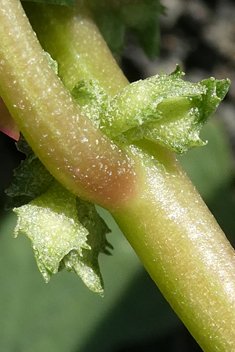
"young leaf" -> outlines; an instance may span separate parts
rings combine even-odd
[[[110,255],[109,249],[113,249],[112,245],[107,241],[106,236],[110,231],[104,220],[103,220],[97,212],[95,207],[92,203],[86,202],[81,199],[77,197],[76,201],[77,203],[77,212],[78,218],[82,225],[88,230],[87,243],[90,248],[88,249],[83,249],[82,254],[82,260],[75,262],[74,269],[79,276],[81,276],[85,284],[93,291],[98,292],[101,294],[103,293],[103,281],[101,275],[98,261],[98,257],[100,253],[102,253]]]
[[[83,79],[77,83],[73,89],[71,93],[74,99],[77,103],[83,110],[96,127],[102,129],[104,128],[104,124],[101,120],[101,115],[109,109],[110,102],[110,98],[103,88],[99,84],[97,80],[87,80]]]
[[[228,91],[230,84],[230,80],[217,80],[211,78],[198,83],[193,83],[185,81],[181,79],[182,73],[178,66],[175,71],[170,75],[162,74],[151,77],[145,80],[141,80],[133,83],[124,88],[120,93],[113,98],[109,98],[96,81],[82,81],[77,84],[72,92],[74,98],[86,113],[89,118],[95,123],[96,127],[100,128],[109,138],[114,140],[118,143],[130,144],[141,139],[145,138],[170,149],[177,153],[183,153],[192,147],[205,145],[199,136],[201,129],[209,117],[215,110]]]
[[[32,2],[43,3],[51,4],[62,5],[66,5],[70,7],[74,8],[74,0],[21,0],[24,1]]]
[[[137,94],[132,101],[132,93],[131,86],[124,90],[117,99],[124,104],[131,100],[133,105],[138,103],[138,99],[144,99],[147,104],[143,113],[145,116],[146,110],[150,117],[153,115],[160,118],[129,130],[120,136],[120,140],[129,143],[135,140],[145,138],[170,149],[177,153],[183,153],[195,146],[201,146],[205,144],[199,137],[200,131],[208,119],[215,111],[220,103],[224,98],[229,88],[230,84],[230,80],[217,80],[210,78],[197,83],[191,83],[180,79],[181,73],[178,68],[174,73],[168,76],[164,74],[136,83],[137,87],[133,87],[133,91],[137,90],[141,94]],[[138,110],[132,108],[129,102],[130,109],[138,114]],[[150,88],[151,94],[147,97],[146,95]],[[115,111],[122,111],[118,103],[119,109]],[[142,90],[140,89],[143,83]],[[141,92],[144,91],[144,96]]]
[[[12,184],[6,192],[10,198],[7,204],[7,208],[13,208],[18,215],[18,222],[15,231],[16,236],[20,231],[26,233],[32,243],[36,259],[39,269],[42,273],[46,281],[49,281],[51,274],[56,272],[65,266],[69,270],[75,271],[82,279],[89,288],[93,291],[103,294],[103,282],[99,268],[98,257],[100,253],[109,254],[108,248],[113,248],[107,241],[106,236],[110,231],[103,219],[99,216],[93,204],[86,202],[72,194],[59,184],[52,176],[36,156],[22,135],[17,145],[18,150],[26,154],[26,158],[16,170],[14,176]]]
[[[65,266],[68,271],[75,271],[89,288],[95,292],[103,295],[103,281],[99,270],[98,257],[100,252],[108,253],[106,249],[108,243],[105,236],[109,231],[106,225],[96,212],[94,206],[84,201],[79,199],[68,191],[55,181],[53,181],[47,192],[26,205],[14,209],[18,216],[18,221],[15,230],[15,237],[20,233],[25,233],[31,241],[38,267],[47,283],[50,279],[51,275],[56,273]]]
[[[49,189],[46,193],[32,201],[28,204],[14,210],[18,216],[18,221],[15,230],[16,237],[19,232],[26,233],[30,240],[31,240],[38,266],[43,275],[44,279],[48,282],[50,278],[51,274],[58,272],[61,262],[66,255],[72,251],[76,251],[80,257],[82,254],[82,248],[89,248],[86,242],[88,232],[80,223],[77,218],[76,203],[76,197],[70,193],[54,181]]]

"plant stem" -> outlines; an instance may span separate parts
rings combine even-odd
[[[113,209],[110,199],[102,204],[110,210],[125,235],[142,261],[149,273],[173,308],[199,343],[205,352],[214,351],[229,352],[234,350],[235,342],[235,258],[233,250],[220,228],[180,166],[174,155],[169,151],[161,147],[153,147],[151,143],[144,140],[128,148],[119,155],[129,155],[138,170],[138,178],[135,185],[135,190],[119,209]],[[0,60],[4,61],[0,69],[0,82],[4,82],[1,88],[8,105],[15,104],[15,95],[24,101],[24,115],[20,114],[19,122],[31,145],[39,144],[34,151],[39,154],[43,148],[56,148],[53,157],[57,168],[58,162],[57,153],[61,153],[64,146],[63,158],[74,157],[78,168],[92,152],[97,156],[104,156],[117,159],[116,149],[111,153],[112,143],[105,141],[101,148],[95,151],[92,142],[88,145],[89,150],[82,149],[83,159],[70,151],[68,141],[72,128],[76,128],[74,136],[81,136],[86,128],[88,133],[98,133],[88,122],[84,125],[84,115],[79,122],[79,128],[69,120],[75,115],[68,110],[65,124],[57,125],[52,121],[50,127],[47,131],[49,138],[43,144],[37,132],[33,141],[33,129],[43,130],[44,124],[40,125],[38,118],[31,121],[30,110],[34,112],[35,104],[43,108],[53,101],[50,106],[51,115],[47,110],[47,119],[58,110],[57,101],[53,94],[62,92],[66,96],[62,86],[57,81],[48,68],[45,72],[51,74],[46,81],[44,70],[46,64],[37,44],[30,44],[32,37],[26,30],[17,24],[9,9],[15,8],[16,1],[3,0],[0,12],[0,33],[1,39]],[[84,72],[83,66],[91,59],[94,51],[92,45],[86,45],[85,63],[76,58],[74,64],[77,68]],[[66,57],[66,49],[70,57],[70,50],[75,39],[70,37],[71,41],[61,50],[56,58],[60,63],[59,56],[63,53]],[[117,88],[112,81],[112,95],[119,91],[126,81],[121,78],[117,82]],[[74,72],[63,70],[63,82],[70,82],[70,74],[74,80]],[[57,145],[49,134],[54,134],[56,130],[63,133]],[[30,58],[38,61],[36,67],[29,71],[26,65]],[[43,97],[41,92],[45,93],[46,85],[51,89],[48,99]],[[135,181],[128,173],[124,187]],[[40,79],[36,79],[34,70],[40,66]],[[75,109],[73,102],[66,100],[66,108],[70,109],[70,105]],[[21,82],[28,79],[28,75],[33,73],[32,82]],[[98,72],[93,71],[87,75],[97,78]],[[73,27],[82,19],[76,21],[77,16],[74,12]],[[23,55],[17,57],[17,52],[28,56],[25,62]],[[41,158],[50,171],[50,163]],[[90,31],[87,41],[95,37]],[[100,58],[100,63],[106,55],[104,50]],[[87,193],[82,191],[83,184],[80,188],[81,193],[87,197]],[[103,85],[107,88],[107,80],[105,76]],[[96,27],[89,26],[90,30],[97,31]],[[61,112],[65,113],[65,108],[60,105]],[[99,173],[100,183],[104,186],[102,178]],[[12,26],[16,26],[17,32],[12,31]],[[61,182],[60,176],[59,172],[55,174]],[[19,75],[17,67],[20,67],[21,75]],[[24,40],[27,45],[22,49]],[[19,33],[23,34],[19,41]],[[17,33],[18,39],[13,40]],[[21,21],[22,13],[18,15]],[[30,106],[27,110],[27,100]],[[35,87],[34,80],[39,86]],[[110,67],[114,63],[110,60]],[[101,85],[103,78],[99,78]],[[13,84],[13,79],[18,82]],[[9,13],[6,19],[5,13]],[[82,45],[82,41],[76,45]],[[13,63],[9,68],[9,62]],[[36,120],[38,125],[34,126]],[[19,111],[19,101],[17,106]]]
[[[92,18],[92,16],[88,10],[78,2],[76,2],[76,16],[74,16],[74,11],[68,7],[52,5],[25,3],[24,7],[30,18],[31,23],[38,36],[40,42],[44,49],[49,52],[54,59],[58,62],[59,68],[59,75],[66,87],[71,91],[77,82],[82,79],[97,79],[108,94],[114,95],[127,85],[128,81],[118,66],[99,31]],[[40,18],[37,14],[40,13]]]
[[[113,211],[112,214],[125,235],[135,250],[147,270],[173,308],[205,351],[232,351],[235,342],[234,338],[235,334],[235,259],[234,252],[215,220],[180,166],[174,155],[165,149],[153,147],[150,142],[143,141],[131,147],[132,156],[141,167],[140,173],[142,179],[135,198],[118,211]],[[112,87],[112,92],[118,93],[123,81]],[[50,53],[50,46],[44,35],[42,41]],[[80,70],[80,61],[76,60],[74,64]],[[92,58],[92,50],[87,51],[87,57]],[[78,51],[83,42],[76,42]],[[54,42],[59,42],[58,34],[54,38]],[[76,27],[80,25],[79,21],[72,24]],[[53,16],[49,22],[53,23]],[[40,32],[40,25],[36,28]],[[59,54],[55,57],[58,61]],[[93,38],[90,32],[89,38]],[[69,43],[73,47],[73,41]],[[86,48],[92,48],[88,44]],[[95,73],[94,78],[98,77]]]
[[[67,90],[54,72],[31,27],[24,13],[19,1],[11,0],[3,0],[1,4],[0,13],[0,94],[24,136],[35,152],[47,168],[59,182],[74,193],[101,205],[106,205],[110,200],[110,206],[114,208],[130,197],[135,190],[135,173],[127,154],[114,144],[99,131],[93,125],[73,100]]]
[[[214,351],[233,351],[235,342],[235,257],[233,249],[212,215],[172,154],[160,147],[155,149],[154,158],[142,151],[150,147],[146,141],[132,148],[133,153],[140,156],[140,161],[145,170],[145,182],[146,186],[133,203],[126,208],[112,214],[128,240],[138,255],[148,272],[172,307],[205,352]]]

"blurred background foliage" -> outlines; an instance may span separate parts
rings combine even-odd
[[[37,268],[28,239],[21,234],[15,241],[12,234],[16,219],[12,213],[4,211],[5,196],[4,191],[10,184],[13,170],[19,163],[22,157],[15,149],[14,141],[1,134],[0,139],[1,190],[0,205],[0,342],[0,351],[9,352],[138,352],[164,351],[168,352],[201,351],[178,319],[151,280],[117,226],[106,211],[99,209],[113,232],[107,237],[114,247],[113,256],[100,255],[100,262],[105,284],[105,295],[104,299],[89,291],[75,275],[63,272],[53,277],[49,284],[45,284]],[[212,75],[217,78],[234,77],[235,35],[235,1],[220,0],[205,1],[187,0],[166,0],[161,2],[167,7],[166,17],[161,17],[161,41],[160,56],[152,61],[148,59],[130,34],[126,39],[127,45],[119,62],[127,76],[131,81],[151,75],[163,70],[168,73],[174,70],[176,62],[186,71],[186,79],[197,81]],[[207,146],[195,149],[178,158],[231,242],[235,244],[234,157],[235,109],[234,105],[235,91],[233,83],[230,92],[218,112],[204,129],[201,138],[209,141]]]

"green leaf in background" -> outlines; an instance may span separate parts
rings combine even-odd
[[[75,271],[90,289],[100,294],[103,294],[103,283],[99,269],[98,258],[100,252],[107,253],[107,249],[108,243],[106,239],[106,235],[109,231],[107,226],[97,213],[93,205],[77,198],[58,183],[53,181],[46,193],[27,204],[21,207],[14,209],[18,216],[18,220],[15,232],[16,237],[20,233],[24,233],[28,236],[32,243],[37,264],[46,282],[48,282],[52,274],[56,274],[59,270],[65,266],[68,271]]]
[[[123,22],[126,26],[129,29],[135,34],[140,44],[147,55],[148,55],[151,60],[159,54],[160,33],[159,20],[159,16],[164,13],[164,7],[159,0],[147,0],[143,1],[137,1],[135,6],[132,5],[132,2],[126,4],[126,6],[122,6],[121,9],[120,16]]]
[[[105,0],[101,1],[93,0],[87,0],[86,3],[92,10],[100,30],[110,48],[114,53],[119,54],[124,46],[125,34],[125,30],[128,30],[135,34],[143,49],[150,58],[154,57],[158,54],[159,48],[159,40],[160,36],[159,31],[159,15],[164,12],[164,7],[161,5],[159,0],[145,0],[123,1],[113,1]]]
[[[107,8],[103,8],[102,10],[98,9],[93,12],[96,22],[97,26],[98,26],[100,31],[106,42],[113,54],[120,55],[125,46],[125,37],[126,27],[122,20],[119,17],[116,12]]]
[[[23,1],[33,2],[42,3],[52,4],[61,5],[66,5],[70,7],[74,8],[74,0],[20,0]]]

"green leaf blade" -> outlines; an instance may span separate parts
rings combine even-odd
[[[73,250],[77,251],[80,256],[82,255],[82,248],[89,248],[86,242],[88,231],[77,221],[76,204],[76,197],[70,193],[54,181],[48,191],[28,204],[14,210],[18,216],[18,222],[15,231],[16,236],[20,233],[26,233],[30,240],[35,251],[35,255],[38,266],[46,282],[48,282],[52,273],[56,274],[59,270],[61,261],[69,252]]]
[[[111,100],[108,108],[101,120],[101,125],[108,137],[113,139],[120,143],[124,143],[129,144],[144,138],[168,148],[177,153],[183,153],[193,147],[206,145],[199,137],[201,129],[208,119],[215,111],[221,101],[225,97],[230,85],[230,80],[218,80],[211,78],[198,83],[193,83],[185,81],[181,79],[182,73],[178,67],[171,75],[161,74],[142,81],[135,82],[126,87],[117,95]]]
[[[159,17],[164,11],[164,7],[159,0],[146,0],[144,1],[137,1],[136,4],[128,3],[121,8],[121,17],[127,28],[135,34],[141,46],[151,60],[159,54],[160,34]]]
[[[101,217],[97,213],[94,205],[80,199],[68,191],[54,180],[48,190],[44,194],[29,203],[13,210],[18,216],[18,221],[15,230],[15,236],[17,237],[19,233],[25,233],[31,241],[38,267],[42,275],[47,283],[50,279],[52,274],[55,274],[64,267],[69,271],[75,271],[80,277],[89,289],[103,296],[103,280],[100,272],[98,258],[100,253],[108,253],[107,248],[110,246],[106,239],[106,234],[110,232],[107,226]]]
[[[97,212],[94,205],[77,198],[77,210],[78,218],[82,225],[87,229],[89,233],[87,237],[87,243],[91,248],[88,250],[83,248],[82,259],[73,267],[79,276],[82,276],[85,283],[91,290],[103,295],[103,280],[101,276],[98,259],[100,253],[110,254],[109,249],[112,249],[112,247],[107,240],[106,236],[110,231],[110,230],[104,221]],[[89,277],[89,282],[85,279]]]
[[[208,119],[215,111],[229,89],[230,83],[229,79],[219,80],[211,78],[202,81],[198,83],[193,83],[186,81],[181,78],[183,74],[178,66],[175,71],[169,75],[162,73],[144,80],[137,81],[127,86],[118,94],[114,98],[110,98],[99,86],[98,82],[92,80],[88,81],[82,80],[75,86],[72,92],[74,98],[79,105],[93,122],[104,134],[118,143],[123,144],[130,144],[135,142],[144,138],[172,150],[177,153],[181,154],[196,146],[202,146],[207,144],[200,139],[200,131]]]
[[[16,170],[14,176],[12,184],[7,191],[9,197],[8,208],[13,208],[14,212],[18,214],[18,220],[15,232],[16,237],[19,233],[25,233],[31,241],[38,267],[47,283],[50,279],[51,275],[56,273],[65,267],[69,271],[74,271],[78,274],[89,289],[102,295],[104,290],[103,280],[100,271],[98,259],[100,253],[109,254],[108,248],[112,248],[105,237],[110,231],[103,219],[99,216],[93,204],[85,201],[75,196],[58,183],[47,170],[34,153],[22,135],[17,145],[20,152],[26,153],[26,158]],[[86,90],[80,99],[86,100]],[[92,96],[88,94],[89,98]]]

